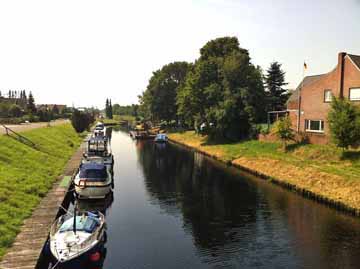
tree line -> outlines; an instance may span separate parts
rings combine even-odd
[[[236,140],[249,137],[257,133],[256,123],[265,122],[269,110],[284,110],[289,94],[284,88],[285,84],[285,74],[281,69],[281,64],[275,62],[271,64],[265,76],[260,67],[253,64],[248,50],[241,47],[236,37],[222,37],[207,42],[200,50],[200,57],[194,63],[180,62],[169,63],[153,73],[145,90],[139,97],[139,103],[138,114],[146,120],[155,123],[164,123],[197,130],[213,137],[218,137]]]
[[[122,106],[123,105],[116,104],[112,105],[112,103],[111,99],[107,98],[106,101],[105,106],[105,110],[104,110],[106,118],[112,119],[114,115],[125,116],[123,115],[129,116],[133,116],[136,118],[138,115],[138,111],[139,105],[135,104]]]
[[[30,121],[34,122],[39,121],[49,121],[58,118],[62,117],[62,118],[71,116],[71,109],[66,108],[60,109],[56,104],[50,107],[46,105],[38,107],[36,106],[35,99],[31,91],[28,93],[24,90],[17,91],[13,90],[9,90],[6,95],[0,91],[0,121],[3,123],[19,123],[25,121]]]

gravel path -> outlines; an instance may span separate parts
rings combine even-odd
[[[16,132],[22,132],[28,130],[44,127],[46,127],[48,123],[46,122],[41,122],[37,123],[22,124],[16,125],[4,125]],[[62,120],[58,120],[50,122],[51,127],[52,126],[68,123],[69,121],[70,120],[66,120],[60,119]],[[6,133],[5,129],[1,124],[0,126],[0,135],[4,134]]]

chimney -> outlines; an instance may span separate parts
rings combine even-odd
[[[339,87],[339,97],[342,98],[344,97],[343,92],[344,94],[344,88],[343,90],[344,82],[344,71],[345,57],[347,53],[345,52],[340,52],[338,55],[338,69]]]

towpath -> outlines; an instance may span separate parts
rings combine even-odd
[[[6,124],[4,125],[16,132],[20,132],[33,129],[44,127],[45,127],[49,124],[46,122],[40,122],[36,123],[32,123],[15,125],[8,125]],[[58,120],[50,122],[51,127],[52,126],[64,124],[69,122],[69,120],[60,119],[62,120]],[[5,129],[1,124],[0,126],[0,135],[4,134],[6,133]]]

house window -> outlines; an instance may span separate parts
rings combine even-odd
[[[360,101],[360,88],[351,88],[350,91],[349,95],[349,99],[352,101]]]
[[[322,120],[305,120],[305,131],[310,132],[316,132],[323,133],[324,131],[324,121]]]
[[[332,100],[332,94],[331,90],[328,89],[324,91],[324,102],[331,102]]]

